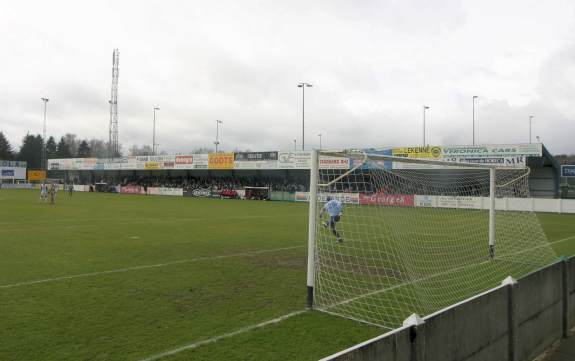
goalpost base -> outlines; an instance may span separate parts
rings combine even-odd
[[[307,307],[308,309],[312,309],[313,307],[313,286],[307,286]]]

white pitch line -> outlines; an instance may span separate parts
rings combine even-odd
[[[574,236],[570,236],[556,241],[549,242],[549,244],[553,244],[563,242],[567,240],[569,240],[575,238],[575,235],[572,235]]]
[[[249,256],[280,251],[307,247],[302,245],[303,246],[297,246],[263,250],[216,256],[191,258],[191,259],[176,260],[169,262],[155,264],[130,267],[118,269],[71,275],[45,279],[21,282],[12,284],[0,285],[0,289],[4,289],[38,284],[58,281],[79,278],[132,271],[161,267],[184,263],[208,260],[215,260],[236,257]]]
[[[212,338],[186,345],[158,354],[149,357],[141,360],[142,361],[153,361],[182,352],[183,351],[194,349],[201,346],[219,341],[220,340],[238,335],[244,333],[248,332],[255,329],[263,327],[271,324],[278,323],[287,319],[301,314],[308,310],[300,310],[279,317],[274,319],[268,320],[255,325],[248,326],[229,333],[223,334]]]
[[[513,252],[515,253],[506,254],[500,257],[502,257],[513,256],[528,252],[536,249],[546,247],[550,245],[563,242],[575,238],[575,235],[561,239],[537,246],[522,250],[523,251]]]
[[[85,220],[84,222],[80,221],[74,221],[72,222],[76,225],[80,225],[80,223],[88,223],[82,225],[93,225],[94,222],[102,222],[119,221],[123,223],[129,222],[130,223],[146,223],[153,222],[158,223],[167,222],[190,221],[206,221],[211,220],[214,218],[204,217],[170,217],[168,218],[123,218],[119,220],[118,218],[93,218]],[[67,223],[71,223],[72,221],[69,220],[28,220],[20,222],[0,222],[1,225],[25,226],[31,224],[44,224]],[[242,216],[219,217],[219,219],[236,220],[267,218],[277,218],[277,216],[269,215],[246,215]],[[287,215],[286,217],[298,217],[301,215]]]

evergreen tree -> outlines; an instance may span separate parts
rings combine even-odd
[[[9,142],[2,132],[0,132],[0,160],[12,160],[14,155],[13,152],[12,148]]]
[[[86,140],[82,140],[78,146],[77,157],[82,158],[89,157],[90,155],[90,148]]]
[[[72,158],[72,154],[68,145],[65,138],[63,137],[62,136],[57,146],[56,156],[61,159],[62,158]]]
[[[43,147],[42,139],[41,135],[35,136],[28,134],[24,138],[18,156],[18,160],[25,161],[27,162],[27,167],[30,169],[42,169],[41,161],[42,145]]]
[[[46,141],[46,153],[47,159],[52,159],[56,157],[57,155],[57,145],[53,136],[50,136],[48,139],[47,143]]]

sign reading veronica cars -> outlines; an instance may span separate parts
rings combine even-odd
[[[457,146],[437,146],[394,148],[392,150],[392,155],[398,157],[419,158],[434,159],[457,162],[483,164],[494,164],[504,166],[525,166],[527,157],[542,156],[542,145],[538,143],[536,144],[516,144]],[[441,167],[421,164],[394,162],[393,168],[428,168]]]

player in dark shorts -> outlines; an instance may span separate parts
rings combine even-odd
[[[339,243],[343,242],[342,237],[336,229],[336,224],[340,221],[342,212],[342,203],[338,200],[328,195],[327,201],[320,213],[320,220],[325,212],[329,213],[329,222],[324,222],[323,225],[325,228],[329,228],[336,238]]]

